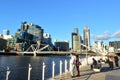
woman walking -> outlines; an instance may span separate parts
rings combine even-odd
[[[76,55],[76,64],[77,72],[77,76],[80,76],[80,67],[81,63],[79,57],[79,55]]]

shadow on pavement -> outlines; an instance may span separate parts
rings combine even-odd
[[[103,67],[101,70],[101,72],[105,72],[110,71],[109,67]]]

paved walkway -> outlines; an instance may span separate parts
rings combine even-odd
[[[54,79],[52,78],[48,80],[120,80],[120,68],[117,68],[113,70],[109,70],[108,64],[104,64],[101,66],[103,66],[101,70],[101,72],[94,72],[94,71],[90,69],[90,65],[88,66],[84,66],[86,67],[81,68],[81,75],[82,76],[78,77],[71,78],[70,73],[67,73],[60,76],[61,75],[55,76],[55,78]]]

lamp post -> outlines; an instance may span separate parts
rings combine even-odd
[[[86,48],[86,55],[85,53],[86,57],[86,62],[88,66],[88,49],[91,49],[89,47],[83,44],[80,44]]]
[[[88,49],[86,47],[86,62],[88,66]]]

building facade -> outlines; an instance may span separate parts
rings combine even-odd
[[[55,47],[57,51],[69,51],[69,41],[65,40],[67,41],[61,41],[55,40],[54,43]]]
[[[0,39],[0,50],[4,50],[7,44],[7,41],[5,39],[1,38]]]
[[[120,41],[110,41],[109,43],[109,47],[114,47],[115,51],[119,50],[120,48]]]
[[[4,29],[3,31],[3,35],[9,35],[10,33],[11,32],[7,29]]]
[[[81,37],[78,32],[78,28],[75,28],[73,33],[72,34],[72,50],[76,52],[80,52],[81,50]]]
[[[12,47],[14,47],[14,50],[19,51],[24,51],[28,49],[30,45],[31,46],[33,44],[37,44],[39,40],[39,43],[48,44],[50,43],[45,41],[47,39],[44,39],[43,35],[44,31],[41,27],[41,26],[35,24],[24,22],[21,23],[21,28],[19,29],[18,30],[15,34],[13,38],[8,40],[8,43],[6,43]],[[49,37],[49,41],[52,41],[50,39]]]
[[[87,25],[84,29],[83,34],[84,34],[83,38],[84,36],[84,45],[88,46],[90,49],[90,31]]]
[[[50,34],[44,32],[43,34],[44,42],[49,44],[50,45],[54,45],[52,43],[52,39]]]
[[[41,40],[42,42],[43,38],[43,35],[44,31],[41,27],[41,26],[35,24],[24,22],[23,22],[21,26],[22,37],[24,37],[21,39],[29,39],[31,36],[32,40],[32,41],[36,42],[37,40]]]

